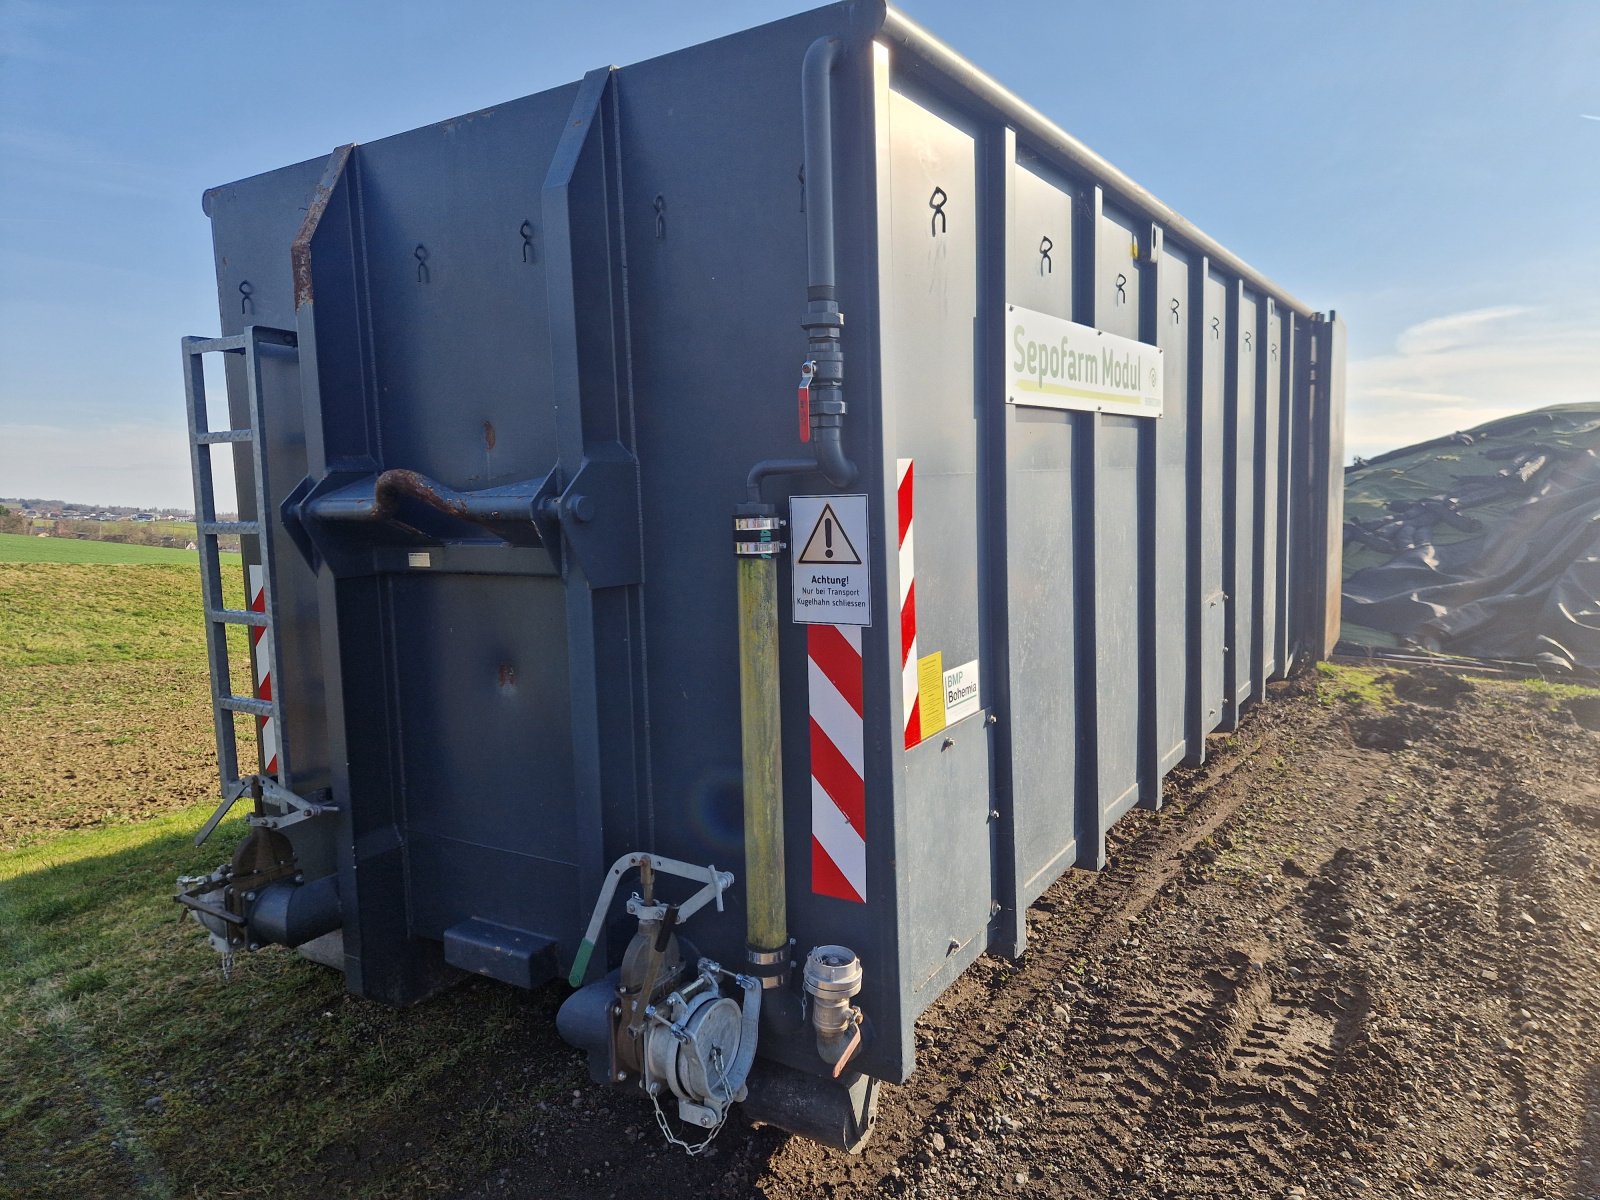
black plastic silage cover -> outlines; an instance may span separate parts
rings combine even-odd
[[[1521,661],[1551,672],[1600,673],[1600,403],[1552,407],[1494,421],[1473,429],[1392,452],[1347,468],[1343,642],[1362,646],[1429,650],[1469,658]]]

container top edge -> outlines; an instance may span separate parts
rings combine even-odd
[[[971,93],[1021,131],[1044,144],[1086,174],[1122,203],[1162,226],[1164,233],[1180,239],[1292,311],[1308,319],[1319,314],[1312,308],[1237,256],[1057,124],[958,54],[893,6],[886,6],[881,35],[902,46],[948,80]]]

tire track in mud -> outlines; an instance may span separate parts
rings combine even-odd
[[[842,1195],[892,1184],[895,1191],[915,1191],[931,1162],[906,1163],[904,1146],[924,1143],[930,1130],[955,1132],[972,1125],[975,1117],[964,1112],[965,1085],[985,1074],[1061,997],[1053,983],[1073,976],[1073,967],[1111,955],[1139,917],[1164,900],[1193,868],[1192,852],[1227,823],[1254,794],[1253,782],[1274,769],[1258,752],[1268,744],[1310,735],[1330,724],[1329,714],[1313,703],[1284,698],[1254,710],[1240,732],[1203,767],[1169,781],[1169,802],[1160,815],[1140,812],[1113,833],[1109,866],[1097,875],[1072,871],[1036,902],[1027,957],[1010,972],[990,962],[970,973],[932,1007],[920,1023],[918,1079],[903,1088],[885,1089],[876,1133],[860,1156],[829,1169]],[[1218,1016],[1237,991],[1237,982],[1186,961],[1161,972],[1175,999],[1149,998],[1143,1007],[1125,1007],[1088,1046],[1075,1031],[1069,1053],[1077,1061],[1050,1113],[1084,1117],[1070,1146],[1076,1173],[1112,1189],[1129,1165],[1128,1146],[1148,1139],[1144,1131],[1158,1107],[1175,1094],[1192,1059],[1229,1035],[1227,1021]],[[1204,991],[1194,988],[1197,977],[1209,981]],[[819,1152],[801,1147],[795,1152],[807,1157]],[[1242,1046],[1248,1027],[1235,1037]]]
[[[1584,974],[1561,930],[1569,921],[1553,881],[1558,877],[1555,823],[1545,809],[1553,803],[1519,782],[1502,786],[1497,797],[1495,836],[1485,855],[1488,866],[1499,875],[1499,918],[1505,944],[1499,975],[1507,984],[1518,1040],[1503,1046],[1499,1062],[1515,1097],[1524,1157],[1536,1179],[1565,1168],[1579,1176],[1584,1134],[1579,1121],[1572,1121],[1573,1152],[1569,1159],[1539,1133],[1562,1125],[1565,1114],[1553,1110],[1549,1082],[1556,1066],[1544,1031],[1565,1024],[1577,1024],[1586,1045],[1593,1046],[1600,1031],[1600,999],[1579,983]]]
[[[1343,1074],[1359,1073],[1362,1084],[1340,1090],[1381,1098],[1392,1093],[1399,1068],[1364,1035],[1372,998],[1366,976],[1338,961],[1283,960],[1283,949],[1256,943],[1229,945],[1220,969],[1216,946],[1141,966],[1138,992],[1091,985],[1077,996],[1086,1007],[1055,1059],[1020,1072],[1054,1079],[1039,1118],[1047,1128],[1028,1139],[1031,1156],[1070,1163],[1076,1189],[1115,1197],[1287,1194],[1301,1175],[1302,1150],[1322,1133],[1329,1086]],[[1212,837],[1226,846],[1242,807],[1274,768],[1258,752],[1269,743],[1286,752],[1327,724],[1301,715],[1292,733],[1277,724],[1199,777],[1177,828],[1137,835],[1114,860],[1125,873],[1094,879],[1049,936],[1045,958],[1014,982],[1030,990],[1005,1023],[1008,1040],[1024,1037],[1056,992],[1048,985],[1074,957],[1079,964],[1130,954],[1128,933],[1144,916],[1182,899],[1190,883],[1206,886],[1194,852]],[[1304,888],[1286,888],[1265,903],[1268,919],[1280,917],[1336,949],[1349,940],[1351,877],[1373,865],[1342,851],[1332,855]],[[960,1113],[960,1093],[932,1107],[926,1128],[948,1130],[979,1122]],[[993,1040],[963,1079],[972,1078],[996,1054]],[[914,1171],[901,1190],[916,1191],[932,1171]],[[1048,894],[1041,909],[1060,908]],[[991,1136],[1008,1136],[1003,1122]]]
[[[1080,1183],[1111,1196],[1145,1195],[1149,1178],[1182,1178],[1182,1195],[1199,1195],[1280,1194],[1296,1177],[1295,1149],[1320,1117],[1323,1088],[1340,1063],[1336,1047],[1350,1040],[1365,1013],[1364,995],[1335,978],[1294,985],[1246,951],[1234,950],[1231,969],[1208,971],[1194,959],[1177,963],[1157,981],[1173,990],[1174,1002],[1124,1001],[1069,1078],[1052,1114],[1074,1121],[1073,1136],[1059,1141],[1058,1149],[1073,1153]],[[1182,993],[1200,977],[1207,991]]]
[[[1161,1143],[1171,1146],[1165,1174],[1184,1177],[1186,1195],[1280,1195],[1299,1176],[1298,1153],[1308,1134],[1320,1124],[1326,1086],[1343,1061],[1339,1048],[1352,1043],[1361,1029],[1367,1006],[1364,988],[1337,977],[1289,986],[1260,963],[1243,966],[1233,994],[1219,1015],[1214,1054],[1171,1102],[1174,1117],[1169,1126],[1153,1131]]]

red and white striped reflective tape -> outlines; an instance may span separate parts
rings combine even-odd
[[[808,626],[808,657],[812,807],[812,888],[815,893],[853,902],[866,902],[866,842],[863,726],[864,694],[860,627],[816,624]]]
[[[919,744],[922,738],[919,696],[913,529],[914,459],[898,459],[897,464],[897,489],[903,714],[905,723],[904,744],[908,750]]]
[[[253,650],[256,698],[271,701],[273,694],[273,681],[271,673],[272,632],[265,627],[251,625],[250,633]],[[258,717],[258,735],[264,774],[275,775],[278,769],[278,731],[273,717]],[[265,612],[264,571],[260,565],[251,565],[248,569],[250,593],[250,611]]]

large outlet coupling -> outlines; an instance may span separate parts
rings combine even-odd
[[[812,949],[806,960],[803,978],[804,989],[811,999],[811,1017],[819,1055],[832,1066],[834,1075],[838,1075],[860,1044],[860,1023],[863,1015],[849,1003],[861,991],[863,971],[859,958],[848,947],[827,945]]]

